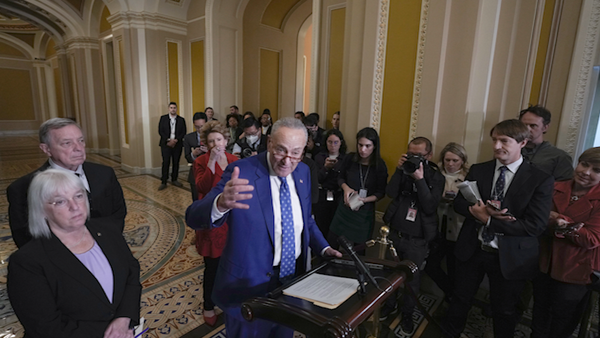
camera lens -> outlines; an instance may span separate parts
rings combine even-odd
[[[242,156],[243,158],[250,157],[252,156],[252,152],[253,152],[251,148],[245,148],[242,152]]]
[[[414,173],[419,167],[421,162],[422,162],[422,158],[419,156],[408,156],[407,160],[406,160],[402,166],[403,171],[406,175],[410,175]]]

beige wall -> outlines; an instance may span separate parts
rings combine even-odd
[[[298,33],[301,26],[311,13],[311,1],[306,1],[297,6],[284,23],[283,31],[260,23],[264,8],[268,5],[269,0],[251,0],[246,8],[243,24],[244,33],[243,38],[243,95],[243,111],[251,110],[256,114],[269,107],[263,106],[260,100],[260,77],[259,66],[260,48],[281,52],[281,63],[280,67],[281,79],[279,93],[280,100],[278,109],[279,117],[293,116],[295,109],[296,89],[297,49]]]

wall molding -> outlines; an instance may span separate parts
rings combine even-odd
[[[371,109],[369,126],[380,132],[381,111],[382,103],[383,88],[385,73],[385,62],[387,42],[387,38],[389,14],[389,0],[379,0],[378,17],[378,28],[376,40],[376,50],[373,81]]]
[[[571,105],[570,116],[568,123],[566,141],[563,149],[574,158],[579,149],[578,148],[583,145],[583,140],[587,131],[582,130],[583,126],[583,120],[588,116],[587,111],[590,106],[589,101],[593,94],[592,92],[597,85],[590,85],[593,75],[594,61],[596,56],[600,30],[600,1],[595,0],[591,2],[591,9],[585,32],[585,38],[583,43],[581,57],[578,63],[577,78],[575,79],[573,100]]]
[[[98,50],[100,49],[99,40],[94,38],[82,37],[75,37],[65,41],[65,45],[67,50],[67,52],[71,52],[76,49],[93,49]]]
[[[417,53],[414,83],[413,90],[412,108],[411,113],[409,131],[409,140],[410,140],[416,137],[421,95],[421,90],[423,71],[425,49],[427,26],[429,10],[429,0],[423,0],[421,8],[420,28],[419,31]]]
[[[128,11],[126,12],[119,12],[112,15],[107,18],[112,27],[113,32],[119,29],[150,29],[160,31],[168,32],[181,35],[187,35],[187,22],[178,20],[158,14],[146,12],[134,12]]]

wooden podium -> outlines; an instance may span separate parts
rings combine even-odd
[[[345,255],[343,258],[327,261],[303,275],[298,277],[288,284],[273,291],[266,297],[256,297],[248,300],[242,304],[242,316],[249,321],[258,318],[278,323],[289,327],[310,337],[350,337],[360,324],[364,321],[396,290],[405,282],[411,279],[417,267],[411,261],[396,262],[377,259],[362,258],[377,281],[381,290],[370,284],[367,287],[364,296],[356,293],[335,309],[328,309],[316,306],[308,301],[282,294],[284,289],[315,273],[352,278],[356,278],[356,270],[353,261]],[[385,289],[390,289],[387,293]]]

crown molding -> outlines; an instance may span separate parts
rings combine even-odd
[[[120,29],[148,29],[167,32],[182,35],[187,35],[187,22],[185,22],[158,14],[145,12],[119,12],[107,18],[112,27],[113,31]]]

